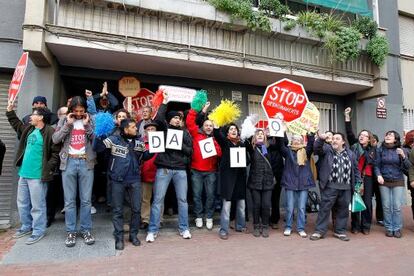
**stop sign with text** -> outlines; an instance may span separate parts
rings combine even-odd
[[[9,88],[8,95],[9,101],[14,101],[16,98],[20,90],[25,73],[28,61],[28,53],[24,52],[19,60],[14,72]]]
[[[142,108],[148,106],[152,106],[152,101],[155,94],[151,91],[145,88],[141,88],[137,94],[135,95],[137,96],[132,97],[132,110],[136,112],[138,117],[140,117],[137,119],[140,119],[142,111]],[[126,98],[123,103],[124,108],[127,109],[127,98]]]
[[[262,106],[266,114],[269,119],[274,118],[276,114],[280,113],[284,116],[284,121],[289,122],[301,117],[307,103],[308,103],[308,99],[304,87],[300,83],[287,79],[283,79],[268,86],[267,86],[266,90],[262,99]]]

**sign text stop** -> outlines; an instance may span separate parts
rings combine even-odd
[[[137,113],[138,119],[141,117],[141,113],[143,108],[147,106],[152,106],[152,101],[155,94],[151,91],[145,88],[141,88],[137,94],[131,99],[132,111],[134,111]],[[124,108],[127,109],[128,102],[126,97],[123,103]]]
[[[305,107],[308,102],[307,96],[302,84],[293,81],[288,79],[283,79],[279,81],[272,84],[267,87],[261,103],[264,110],[266,114],[269,119],[274,118],[276,114],[280,113],[284,116],[284,121],[289,122],[293,121],[301,116]]]

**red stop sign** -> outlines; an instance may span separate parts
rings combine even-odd
[[[143,107],[150,106],[152,106],[152,101],[155,94],[151,91],[145,88],[141,88],[137,94],[136,96],[132,97],[132,111],[135,112],[138,118],[136,119],[140,119]],[[127,109],[128,105],[128,102],[126,97],[123,103],[124,108]]]
[[[285,78],[272,84],[267,87],[261,102],[263,108],[268,118],[270,119],[275,118],[276,113],[281,113],[284,117],[284,121],[289,122],[293,121],[301,116],[305,107],[308,102],[308,99],[304,88],[301,84],[291,80]]]

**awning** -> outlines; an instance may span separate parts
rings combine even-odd
[[[372,11],[369,6],[368,4],[368,0],[303,0],[305,3],[314,5],[318,5],[324,7],[345,11],[347,12],[359,14],[364,16],[368,16],[372,17]]]

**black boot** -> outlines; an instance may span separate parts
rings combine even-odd
[[[262,237],[267,238],[269,237],[269,226],[267,225],[263,225],[262,230]]]
[[[136,235],[130,235],[129,237],[129,241],[135,246],[140,246],[141,244],[140,240],[138,239]]]
[[[255,224],[254,227],[253,236],[258,237],[260,237],[261,233],[260,224]]]
[[[123,239],[116,239],[115,242],[115,249],[118,250],[124,250],[124,243]]]

